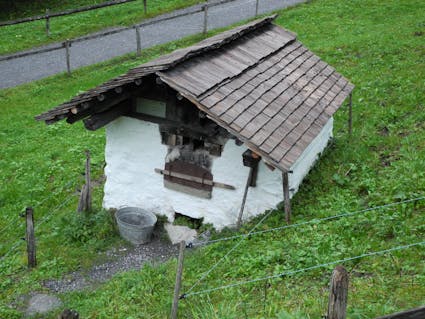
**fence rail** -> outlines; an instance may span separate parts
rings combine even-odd
[[[118,5],[130,2],[137,1],[135,0],[112,0],[114,1],[109,1],[98,4],[87,6],[81,7],[79,8],[66,10],[61,12],[51,13],[48,12],[48,9],[46,9],[46,14],[37,16],[7,21],[5,22],[0,22],[0,27],[25,23],[44,19],[49,20],[50,18],[68,15],[83,12],[97,9],[111,6]]]

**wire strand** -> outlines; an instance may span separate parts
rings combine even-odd
[[[313,266],[309,267],[285,272],[274,275],[267,276],[244,281],[240,281],[235,283],[212,288],[194,292],[189,291],[181,296],[181,298],[186,298],[190,296],[198,295],[212,292],[225,289],[257,282],[271,279],[278,278],[312,270],[325,267],[358,259],[362,258],[377,255],[381,255],[390,252],[407,249],[416,246],[424,245],[425,241],[415,243],[396,247],[379,251],[371,252],[356,256],[338,260]]]
[[[275,228],[244,234],[227,237],[206,241],[207,242],[191,243],[192,247],[204,246],[219,242],[233,240],[238,238],[252,236],[280,230],[291,228],[295,228],[306,225],[310,224],[314,224],[338,218],[352,216],[371,211],[395,206],[406,203],[413,202],[425,199],[425,195],[421,197],[419,197],[398,202],[391,203],[383,205],[352,212],[343,213],[319,219],[314,219],[307,221],[294,224],[280,226]]]
[[[240,245],[244,240],[250,234],[260,225],[264,222],[267,217],[273,212],[271,211],[270,211],[253,227],[248,234],[244,237],[237,243],[221,258],[207,271],[189,288],[188,292],[192,291],[195,287],[211,273],[215,268],[233,252],[236,248],[240,246]]]

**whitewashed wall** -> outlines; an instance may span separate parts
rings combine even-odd
[[[174,218],[174,211],[195,218],[204,218],[204,223],[211,223],[218,229],[235,224],[237,219],[249,170],[242,163],[242,153],[246,150],[245,146],[236,146],[233,140],[227,142],[221,156],[214,159],[212,167],[213,180],[235,186],[237,190],[228,190],[214,187],[212,194],[212,199],[203,199],[168,189],[163,187],[163,176],[154,172],[155,167],[163,169],[168,147],[161,144],[160,135],[158,125],[141,121],[136,119],[121,117],[108,125],[106,129],[106,164],[105,172],[107,179],[105,185],[103,207],[108,208],[119,208],[125,206],[137,206],[161,215],[166,215],[171,222]],[[274,207],[283,200],[281,171],[277,170],[271,171],[260,161],[256,187],[250,187],[248,194],[244,214],[245,220],[262,213],[266,210]],[[333,120],[331,119],[319,135],[293,166],[294,173],[289,176],[290,188],[298,189],[299,185],[317,158],[318,154],[325,148],[329,139],[332,135]]]

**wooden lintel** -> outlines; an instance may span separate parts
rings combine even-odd
[[[111,109],[101,113],[97,113],[88,118],[83,121],[86,129],[93,131],[103,127],[117,118],[126,114],[130,111],[131,107],[131,100],[126,100],[121,102]]]

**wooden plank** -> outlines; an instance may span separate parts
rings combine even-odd
[[[223,183],[213,181],[200,178],[180,173],[172,172],[165,170],[155,168],[155,172],[160,174],[178,178],[185,180],[192,181],[197,183],[201,183],[215,187],[223,188],[226,189],[233,190],[237,189],[234,186]]]

